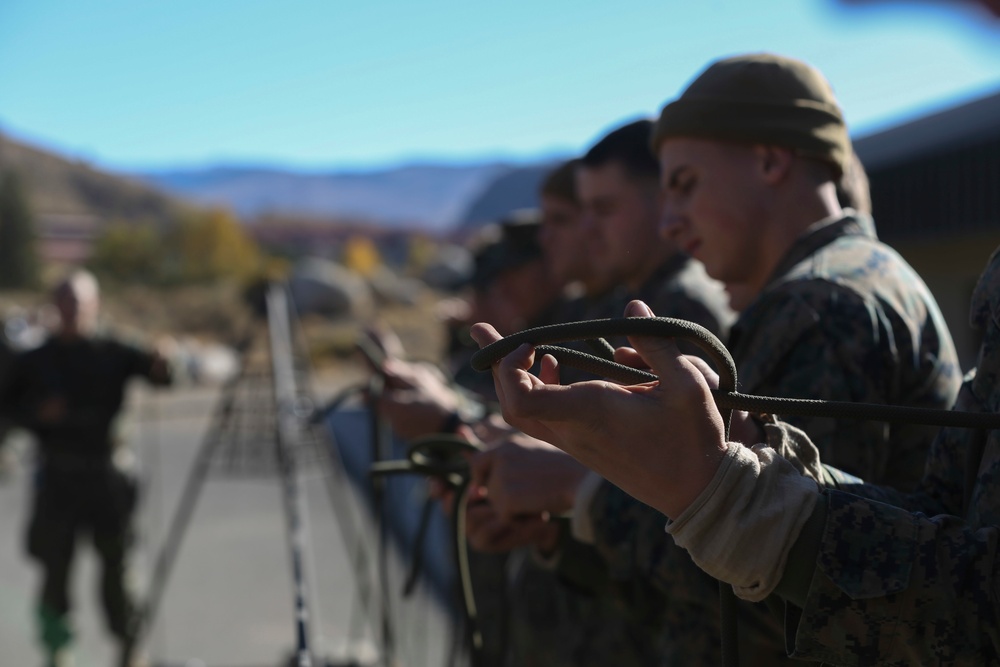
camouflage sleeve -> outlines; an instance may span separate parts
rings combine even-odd
[[[796,657],[847,665],[994,664],[1000,662],[1000,622],[997,550],[998,537],[996,481],[1000,464],[998,437],[971,430],[943,429],[933,445],[919,494],[902,495],[862,484],[851,489],[869,498],[829,489],[824,493],[826,513],[819,536],[808,545],[799,561],[816,564],[800,609],[788,604],[786,640]],[[992,258],[972,298],[971,321],[984,335],[975,374],[967,377],[956,407],[966,410],[998,412],[1000,405],[1000,250]]]
[[[932,445],[927,458],[924,475],[916,492],[907,493],[884,485],[867,484],[855,478],[842,474],[839,470],[827,467],[827,477],[818,481],[825,486],[905,509],[912,512],[919,512],[931,516],[946,514],[960,516],[964,513],[967,460],[981,450],[980,444],[985,435],[983,431],[959,428],[943,428]],[[954,409],[962,411],[982,411],[986,408],[976,397],[971,387],[976,375],[974,371],[968,376]]]
[[[761,395],[843,401],[885,403],[891,394],[892,370],[899,361],[883,314],[852,291],[823,283],[797,284],[787,291],[777,290],[753,307],[753,339],[740,341],[736,353],[742,391]],[[889,451],[889,426],[878,422],[788,416],[782,419],[806,432],[819,450],[823,462],[864,479],[886,482],[888,477],[911,489],[919,482],[924,466],[926,450],[919,448],[903,453]]]
[[[630,614],[645,626],[654,627],[659,634],[660,665],[693,664],[715,664],[719,663],[718,582],[698,568],[685,550],[680,548],[663,532],[667,518],[656,510],[636,500],[609,482],[603,482],[590,506],[596,549],[605,560],[617,599],[627,605]]]
[[[715,665],[721,662],[720,645],[719,582],[696,566],[689,553],[663,531],[667,520],[662,514],[632,498],[605,480],[589,506],[595,546],[606,562],[610,586],[605,596],[613,605],[624,605],[631,622],[638,628],[652,628],[658,638],[657,665]],[[747,664],[777,666],[793,664],[785,655],[781,626],[764,605],[741,602],[739,606],[740,656]]]
[[[640,606],[655,606],[659,597],[668,592],[674,601],[685,601],[698,606],[706,597],[714,603],[717,590],[715,581],[708,576],[700,577],[692,573],[701,573],[693,564],[687,552],[665,536],[664,527],[668,520],[663,514],[633,498],[616,486],[605,480],[596,493],[590,506],[590,515],[593,527],[594,546],[607,565],[609,577],[615,582],[638,581],[643,584],[634,596],[647,598],[633,602]]]
[[[826,491],[827,514],[813,575],[803,609],[788,606],[786,620],[786,641],[795,658],[828,662],[840,665],[992,664],[1000,658],[997,650],[1000,634],[998,599],[997,527],[974,529],[960,519],[946,515],[933,518],[837,491]]]
[[[550,565],[542,555],[533,554],[538,562],[555,573],[558,578],[568,586],[582,592],[593,595],[608,591],[609,575],[607,563],[593,545],[585,543],[575,538],[572,534],[569,521],[559,519],[558,524],[560,529],[555,560]]]
[[[661,538],[667,520],[661,513],[636,500],[610,482],[603,481],[595,493],[588,509],[593,529],[594,546],[607,564],[610,576],[617,580],[630,579],[637,575],[641,552],[648,553],[651,549],[651,540]]]

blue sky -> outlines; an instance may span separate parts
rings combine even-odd
[[[471,159],[487,155],[523,157],[579,151],[608,128],[630,118],[653,114],[713,58],[739,52],[769,50],[805,59],[820,68],[830,80],[857,135],[1000,88],[1000,21],[932,2],[888,2],[846,7],[832,0],[663,0],[616,3],[554,0],[508,0],[494,3],[319,0],[272,2],[213,0],[5,0],[0,3],[0,130],[104,166],[122,169],[231,162],[275,164],[309,169],[336,166],[370,167],[418,158]]]

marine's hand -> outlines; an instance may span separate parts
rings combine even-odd
[[[504,484],[509,475],[516,475],[517,463],[525,463],[525,458],[535,462],[540,462],[530,452],[540,453],[542,458],[548,453],[570,461],[578,468],[585,470],[566,455],[552,446],[519,433],[513,433],[508,426],[501,437],[490,442],[488,451],[470,457],[471,476],[466,515],[467,540],[474,549],[484,552],[503,552],[526,546],[534,546],[543,552],[553,550],[558,543],[559,530],[557,525],[548,521],[548,513],[544,507],[531,509],[511,496],[520,488],[535,492],[530,486],[538,481],[527,480],[515,481],[511,484]],[[457,434],[473,442],[478,438],[472,428],[463,425]]]
[[[725,449],[722,418],[711,396],[709,384],[701,368],[682,355],[671,340],[639,337],[630,340],[636,351],[660,379],[654,382],[626,387],[603,381],[583,382],[567,386],[558,385],[558,363],[550,356],[543,357],[538,378],[529,372],[534,360],[534,350],[526,344],[493,366],[494,379],[505,420],[527,433],[553,444],[642,501],[675,518],[705,489],[717,470]],[[492,326],[480,323],[474,326],[471,334],[482,347],[501,338]],[[654,315],[642,302],[632,302],[626,312],[634,317]]]
[[[544,552],[552,550],[558,541],[559,529],[557,525],[548,521],[540,515],[532,516],[523,516],[508,520],[501,519],[491,504],[483,497],[470,497],[466,512],[466,533],[468,542],[475,550],[488,553],[508,552],[512,549],[534,545]]]
[[[556,447],[522,433],[517,433],[497,442],[488,450],[474,456],[471,461],[472,485],[485,489],[485,496],[501,521],[512,521],[519,517],[563,514],[572,509],[577,488],[580,482],[587,474],[587,468]]]
[[[373,345],[387,358],[403,359],[405,356],[405,349],[399,336],[389,327],[379,324],[375,324],[365,329],[365,334]]]
[[[471,432],[483,443],[493,443],[501,441],[503,438],[519,432],[501,418],[503,417],[498,414],[494,413],[488,413],[484,418],[470,425]]]
[[[452,413],[458,408],[459,398],[439,370],[427,364],[407,362],[390,357],[384,364],[386,383],[378,408],[401,438],[410,439],[440,431]]]
[[[747,411],[732,411],[729,440],[749,446],[765,442],[766,436],[759,422],[751,418]],[[620,347],[615,350],[615,362],[637,369],[649,371],[649,366],[642,357],[633,347]],[[685,355],[686,359],[700,371],[711,389],[719,389],[719,377],[716,371],[702,358],[691,355]],[[625,310],[627,316],[642,316],[641,310],[631,311],[638,306],[629,305],[629,309]]]

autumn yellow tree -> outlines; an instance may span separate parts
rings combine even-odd
[[[95,241],[89,263],[90,268],[102,276],[119,281],[133,281],[148,284],[161,281],[163,260],[162,253],[162,236],[155,226],[147,224],[132,224],[116,222],[107,225]]]
[[[349,238],[345,245],[343,253],[343,262],[344,266],[365,277],[371,277],[381,265],[381,258],[377,247],[372,239],[364,236],[357,235]]]
[[[246,280],[261,270],[262,260],[258,246],[246,233],[237,220],[229,212],[219,209],[191,212],[182,217],[174,229],[168,236],[167,242],[172,258],[170,273],[182,282],[205,282],[228,278]]]

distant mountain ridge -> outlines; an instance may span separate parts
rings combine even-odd
[[[512,211],[518,209],[538,206],[538,192],[544,178],[558,163],[546,163],[541,165],[525,166],[510,170],[496,177],[469,203],[457,224],[459,229],[465,230],[477,228],[485,223],[494,222],[502,218]]]
[[[337,221],[368,222],[386,228],[414,228],[437,232],[474,228],[499,218],[514,209],[537,205],[537,188],[545,173],[557,163],[555,157],[526,163],[502,158],[456,163],[422,161],[384,169],[312,171],[242,165],[151,170],[126,174],[111,172],[0,133],[0,168],[10,168],[22,174],[33,208],[42,219],[62,226],[75,219],[97,227],[112,221],[169,223],[189,204],[215,204],[230,208],[246,221],[265,216],[309,218],[320,224]]]
[[[507,163],[486,162],[466,165],[414,164],[381,170],[314,173],[267,168],[229,166],[198,169],[148,171],[135,175],[155,187],[196,202],[228,205],[244,218],[266,214],[282,214],[364,219],[390,226],[413,226],[442,231],[467,222],[469,207],[498,180],[522,169]]]

